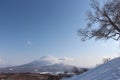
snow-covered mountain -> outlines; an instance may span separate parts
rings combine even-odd
[[[106,63],[99,66],[84,73],[80,75],[74,77],[70,79],[63,79],[66,80],[120,80],[120,57],[116,58]]]
[[[74,66],[69,65],[64,63],[65,62],[61,62],[63,61],[59,59],[52,56],[46,56],[42,57],[38,60],[36,60],[27,64],[22,65],[18,66],[8,67],[4,68],[0,68],[0,72],[7,73],[23,73],[24,71],[24,73],[28,72],[33,73],[48,72],[62,72],[66,71],[71,72],[71,70]]]

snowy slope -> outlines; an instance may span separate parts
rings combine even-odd
[[[116,58],[108,62],[93,69],[88,71],[89,72],[86,72],[80,75],[74,77],[70,79],[63,79],[66,80],[120,80],[120,57]]]

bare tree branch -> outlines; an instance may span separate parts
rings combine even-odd
[[[92,0],[92,2],[91,6],[93,9],[94,10],[90,12],[89,11],[87,15],[89,22],[87,23],[87,27],[83,29],[80,29],[79,32],[79,36],[81,36],[81,40],[84,41],[85,41],[92,38],[99,39],[110,39],[119,40],[120,38],[120,0],[109,0],[105,3],[100,6],[98,2],[94,0]]]

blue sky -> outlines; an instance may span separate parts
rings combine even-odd
[[[90,8],[90,0],[0,0],[0,53],[1,63],[13,64],[17,65],[26,63],[36,59],[38,59],[42,56],[47,56],[51,55],[57,57],[70,57],[76,59],[76,64],[78,64],[82,65],[84,64],[80,61],[87,59],[86,58],[92,62],[86,62],[86,64],[83,65],[85,65],[89,64],[91,65],[95,64],[99,62],[102,57],[108,57],[106,56],[114,57],[119,55],[119,43],[115,41],[109,40],[111,41],[96,41],[92,40],[84,42],[80,41],[80,36],[77,35],[78,28],[85,27],[87,22],[86,19],[86,13]]]

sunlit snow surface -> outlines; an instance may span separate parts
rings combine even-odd
[[[120,80],[120,57],[119,57],[117,58],[116,58],[110,61],[95,68],[90,70],[89,71],[77,76],[73,77],[69,79],[62,79],[65,80]]]

